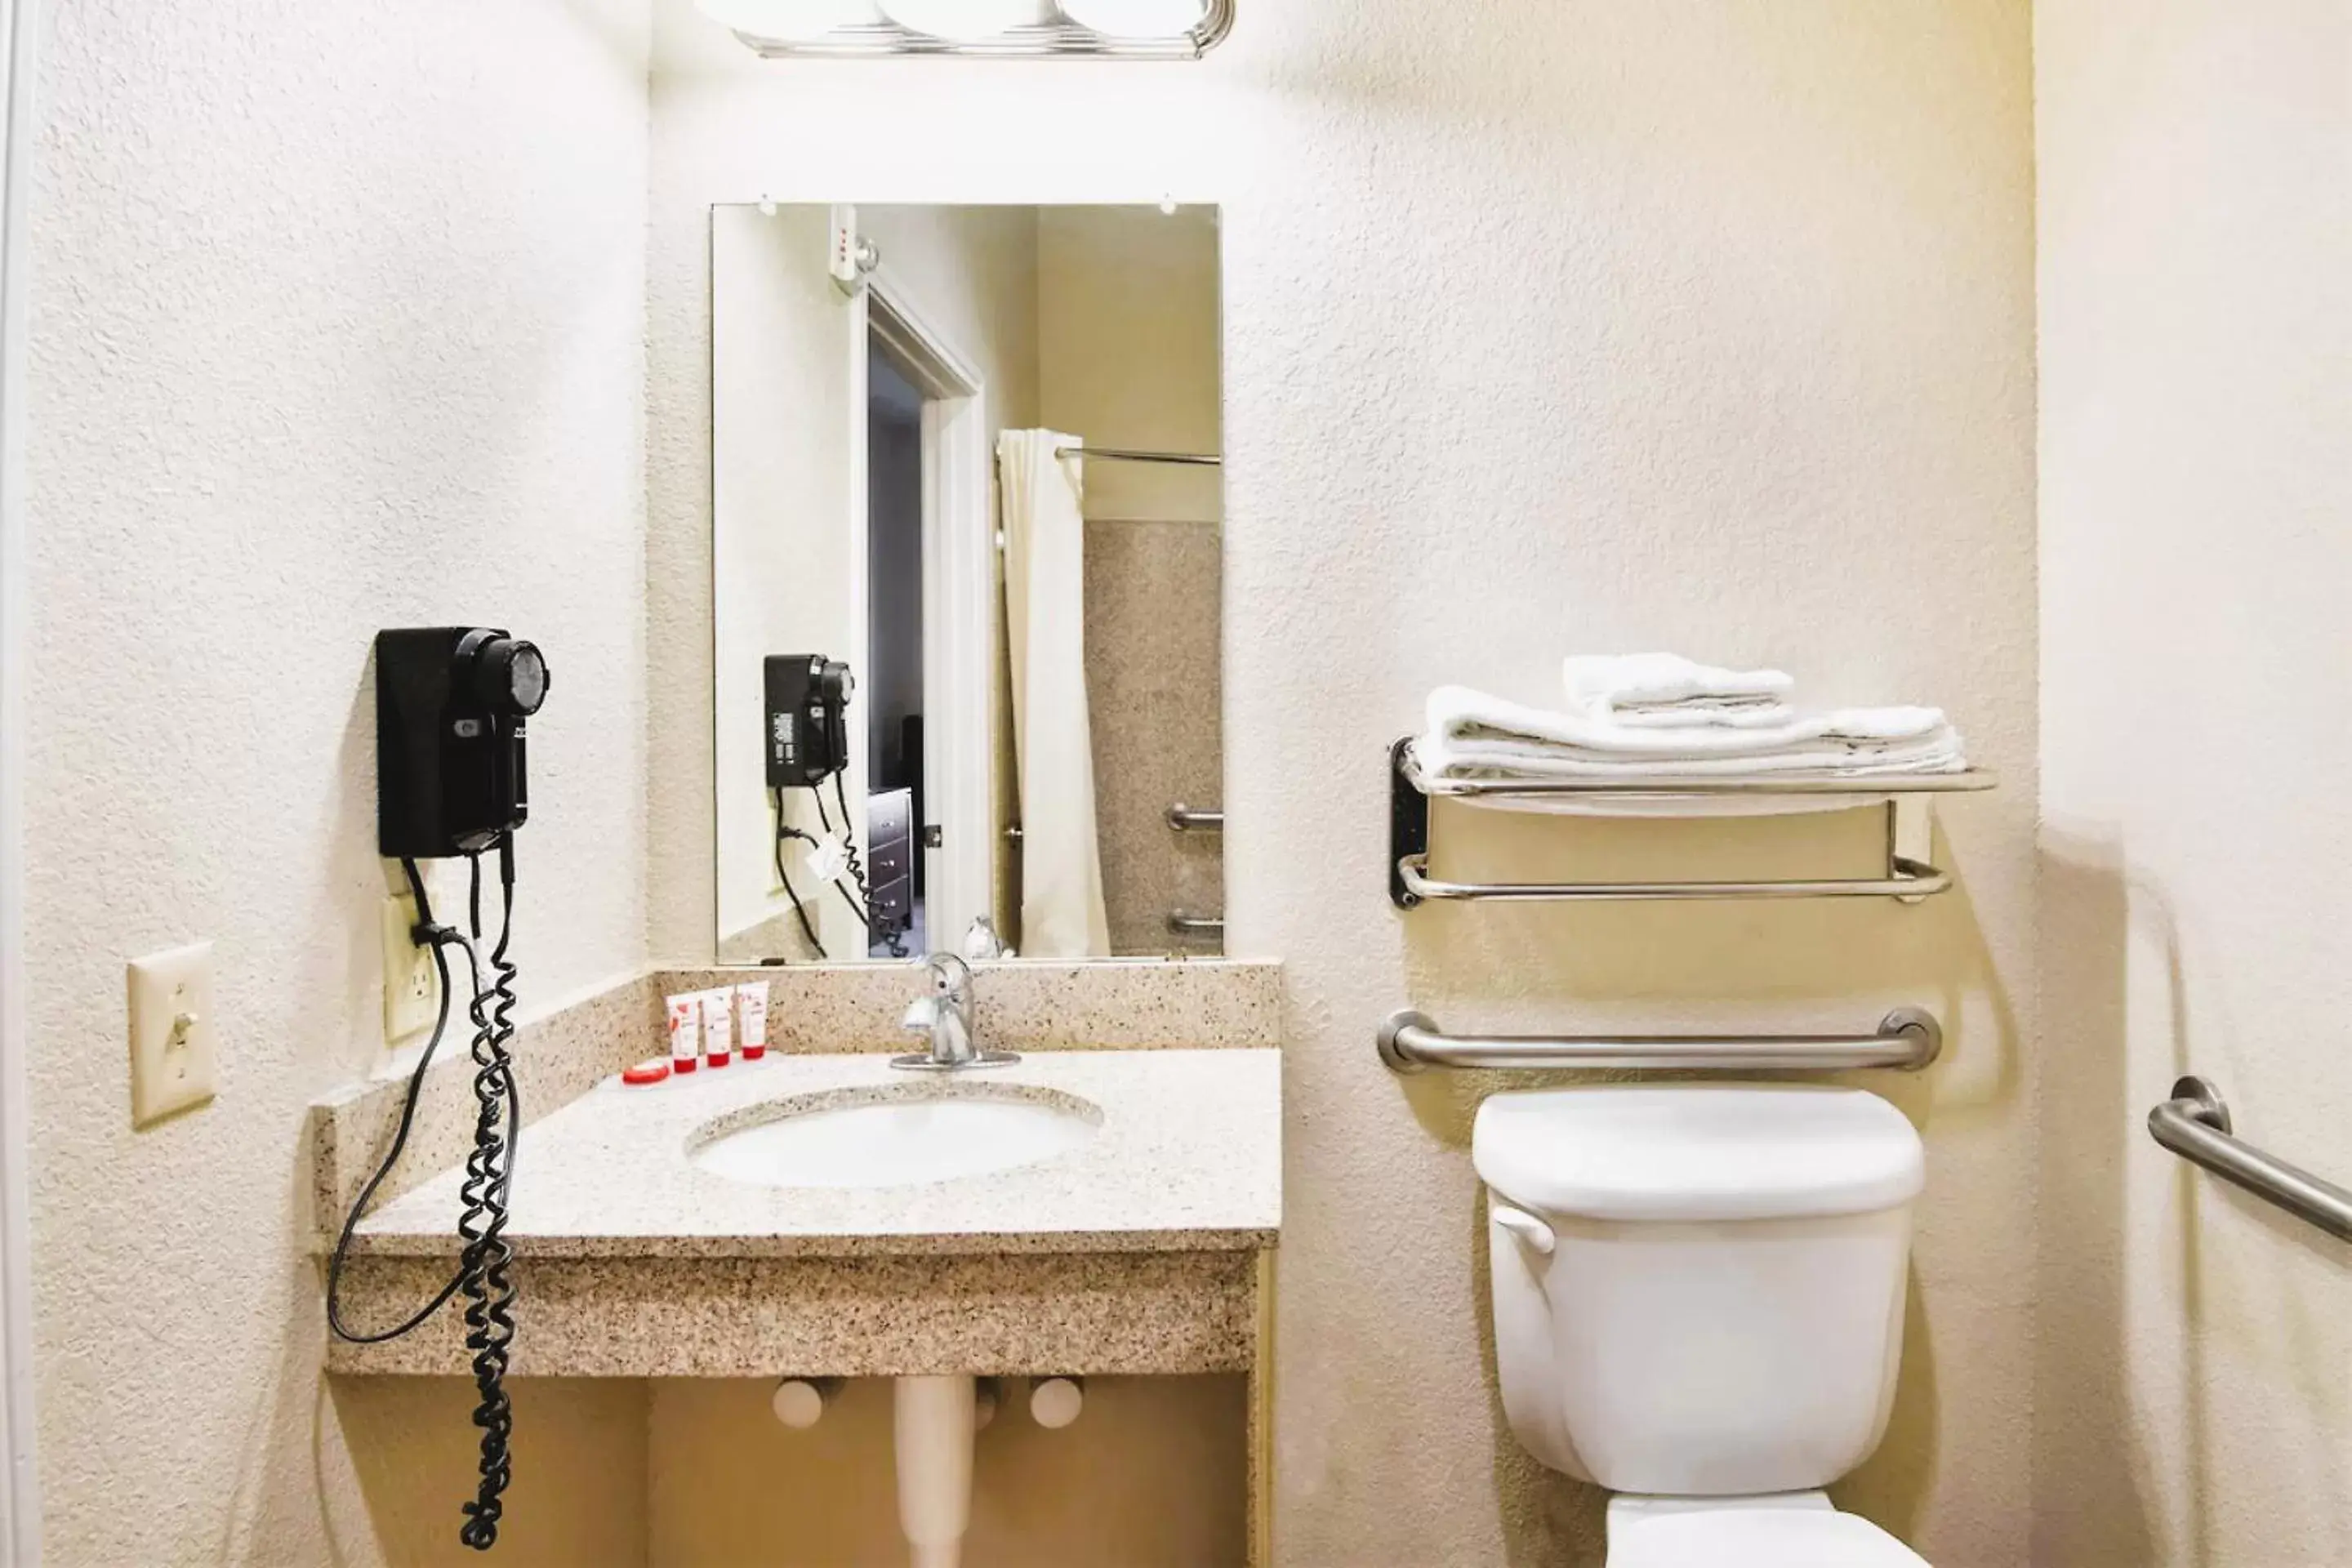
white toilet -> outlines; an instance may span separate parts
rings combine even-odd
[[[1476,1117],[1473,1161],[1488,1191],[1493,1305],[1502,1400],[1516,1436],[1546,1466],[1609,1489],[1607,1568],[1921,1568],[1925,1561],[1871,1522],[1835,1510],[1820,1489],[1862,1464],[1885,1434],[1899,1359],[1913,1201],[1924,1184],[1923,1146],[1906,1118],[1867,1091],[1824,1087],[1677,1084],[1511,1092],[1488,1097]]]

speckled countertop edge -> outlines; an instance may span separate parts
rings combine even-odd
[[[1279,1052],[1230,1047],[1212,1050],[1045,1051],[971,1079],[929,1080],[943,1093],[1018,1094],[1025,1089],[1073,1096],[1101,1109],[1101,1127],[1086,1145],[1039,1164],[923,1185],[884,1189],[777,1189],[735,1182],[697,1169],[687,1152],[700,1131],[768,1101],[846,1089],[905,1092],[909,1080],[878,1054],[783,1054],[645,1089],[604,1083],[530,1127],[519,1161],[509,1236],[519,1256],[591,1258],[836,1256],[1020,1252],[1119,1252],[1243,1249],[1275,1245],[1282,1215]],[[354,1251],[375,1256],[452,1256],[461,1169],[447,1169],[364,1221]]]

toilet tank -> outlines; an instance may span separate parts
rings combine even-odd
[[[1680,1084],[1598,1087],[1492,1095],[1480,1108],[1473,1159],[1488,1190],[1490,1261],[1498,1372],[1505,1411],[1517,1437],[1547,1466],[1619,1492],[1736,1497],[1822,1488],[1863,1463],[1885,1433],[1899,1359],[1913,1203],[1925,1180],[1919,1136],[1895,1107],[1863,1090],[1815,1087]]]

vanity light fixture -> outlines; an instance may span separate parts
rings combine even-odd
[[[1223,40],[1233,26],[1235,0],[696,0],[702,12],[731,29],[745,45],[765,58],[864,58],[898,56],[1195,59]]]

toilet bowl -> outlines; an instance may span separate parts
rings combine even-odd
[[[1885,1430],[1898,1366],[1913,1203],[1924,1183],[1924,1152],[1911,1124],[1887,1102],[1861,1090],[1799,1086],[1675,1084],[1497,1093],[1482,1105],[1474,1131],[1474,1163],[1487,1188],[1492,1296],[1501,1398],[1514,1435],[1543,1464],[1619,1494],[1610,1502],[1608,1568],[1917,1568],[1922,1560],[1874,1524],[1836,1511],[1821,1490],[1867,1459]]]

